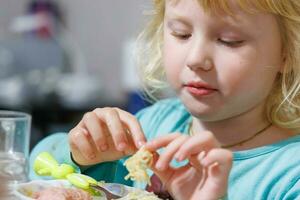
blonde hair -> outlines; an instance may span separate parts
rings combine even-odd
[[[282,73],[279,73],[272,90],[268,97],[265,109],[269,121],[274,124],[284,128],[300,130],[300,1],[296,0],[235,0],[242,10],[247,12],[254,13],[258,11],[274,14],[277,18],[281,33],[282,45],[283,43],[282,55],[285,61]],[[163,25],[165,6],[165,0],[154,0],[154,9],[151,14],[152,17],[144,31],[139,35],[137,44],[138,59],[138,63],[145,88],[148,95],[152,96],[153,92],[164,88],[168,85],[165,79],[165,73],[162,66]],[[223,0],[197,0],[205,11],[224,11],[229,14],[232,14],[229,1]],[[171,0],[176,3],[180,0]]]

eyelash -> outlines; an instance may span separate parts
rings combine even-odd
[[[180,40],[186,40],[188,39],[193,35],[189,34],[184,34],[173,32],[171,32],[171,35]]]
[[[244,43],[244,41],[243,40],[239,40],[233,41],[235,40],[231,41],[225,41],[227,40],[218,39],[218,43],[219,42],[224,45],[226,46],[233,47],[237,47]]]
[[[227,41],[220,38],[217,41],[222,44],[229,47],[237,47],[242,44],[245,42],[243,40],[239,40]],[[171,35],[180,40],[187,40],[193,35],[191,34],[184,34],[173,32],[171,32]]]

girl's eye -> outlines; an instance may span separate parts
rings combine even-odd
[[[187,34],[174,32],[171,32],[171,36],[172,35],[176,38],[180,40],[186,40],[190,38],[191,36],[191,34]]]
[[[235,47],[239,46],[245,42],[242,40],[230,40],[218,39],[218,43],[219,42],[224,45],[231,47]]]

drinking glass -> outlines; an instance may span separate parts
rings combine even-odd
[[[4,180],[10,185],[25,182],[28,180],[28,165],[29,147],[30,137],[31,117],[29,114],[20,112],[12,111],[6,111],[0,110],[0,180]]]

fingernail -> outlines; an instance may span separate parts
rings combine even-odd
[[[176,161],[180,162],[181,161],[181,157],[183,157],[178,153],[176,153],[174,157]]]
[[[91,154],[87,156],[91,159],[93,159],[97,156],[95,154]]]
[[[157,170],[162,171],[164,170],[164,166],[160,163],[157,163],[155,166]]]
[[[108,148],[108,147],[105,143],[103,146],[102,144],[100,148],[102,152],[106,151]]]
[[[176,157],[176,159],[179,163],[180,162],[184,160],[184,157],[183,156],[180,156]]]
[[[121,151],[125,150],[126,146],[127,146],[126,143],[122,142],[118,144],[118,150]]]
[[[214,167],[219,166],[219,163],[218,162],[214,162],[212,165],[212,167]]]
[[[162,171],[162,166],[161,166],[157,164],[155,167],[158,171]]]
[[[200,161],[203,160],[204,156],[205,158],[206,153],[207,152],[204,151],[200,152],[199,156],[198,157],[198,158]]]
[[[146,144],[144,141],[139,141],[138,144],[138,148],[140,148]]]

